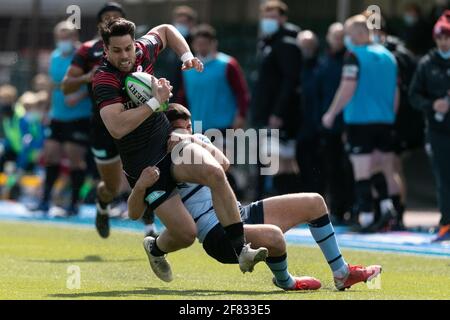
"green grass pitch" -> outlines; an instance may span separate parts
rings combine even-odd
[[[174,282],[165,283],[156,278],[150,269],[142,244],[142,235],[137,233],[114,230],[108,240],[101,239],[93,228],[74,227],[66,225],[42,224],[15,222],[0,222],[0,299],[162,299],[166,300],[213,299],[217,300],[256,299],[281,300],[330,299],[450,299],[450,259],[445,259],[349,250],[342,250],[347,262],[358,264],[381,264],[383,268],[382,277],[370,288],[365,284],[359,284],[344,292],[339,292],[334,288],[330,271],[318,247],[308,247],[293,245],[288,246],[289,271],[295,275],[312,275],[322,280],[322,288],[314,292],[285,292],[272,285],[270,272],[264,264],[257,265],[253,273],[242,274],[236,265],[221,265],[206,255],[198,243],[187,249],[168,255],[174,275]],[[75,276],[71,268],[79,268],[80,289],[76,288]]]

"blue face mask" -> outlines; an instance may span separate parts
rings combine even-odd
[[[189,34],[189,29],[186,25],[178,23],[175,23],[174,25],[177,30],[179,31],[182,36],[186,38]]]
[[[354,49],[355,47],[355,46],[352,41],[351,37],[349,35],[345,35],[344,40],[344,44],[346,48],[350,51]]]
[[[373,34],[372,39],[375,44],[381,44],[381,39],[379,35],[377,34]]]
[[[64,54],[68,54],[68,53],[72,52],[74,47],[72,41],[68,40],[60,40],[62,41],[58,41],[56,45],[59,50]]]
[[[260,26],[261,32],[265,35],[272,35],[277,32],[279,28],[279,24],[277,20],[269,18],[263,18],[260,22]]]
[[[444,59],[446,59],[444,60],[450,59],[450,50],[446,51],[438,50],[439,55]]]

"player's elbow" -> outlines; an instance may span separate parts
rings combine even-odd
[[[124,137],[126,134],[119,126],[118,128],[114,128],[108,129],[111,135],[114,139],[118,140]]]
[[[128,215],[129,219],[133,220],[137,220],[141,218],[143,214],[143,210],[142,212],[133,206],[130,202],[130,200],[128,200]]]
[[[222,165],[222,167],[225,172],[228,171],[228,170],[230,166],[230,162],[225,156],[224,158],[221,165]]]

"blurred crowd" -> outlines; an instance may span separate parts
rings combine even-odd
[[[275,176],[261,176],[253,167],[236,165],[231,168],[228,177],[239,199],[249,201],[272,195],[296,192],[318,192],[326,198],[334,225],[345,224],[360,232],[373,232],[404,229],[403,214],[405,210],[407,185],[402,173],[402,157],[411,150],[427,147],[436,181],[439,209],[442,215],[440,237],[448,237],[450,233],[450,118],[450,10],[448,1],[437,1],[430,13],[423,13],[418,5],[411,4],[404,8],[402,28],[394,31],[381,16],[379,28],[371,29],[368,23],[371,13],[366,11],[345,21],[330,24],[324,41],[312,30],[305,30],[289,21],[287,5],[280,1],[270,0],[261,5],[259,26],[255,59],[258,67],[251,77],[245,75],[237,59],[220,50],[220,40],[213,26],[199,22],[196,11],[187,6],[176,7],[171,22],[187,40],[193,52],[205,65],[204,73],[182,72],[180,59],[171,51],[165,50],[160,57],[164,77],[170,80],[173,87],[173,101],[186,105],[191,111],[193,121],[202,121],[202,131],[209,129],[269,128],[280,130],[280,169]],[[87,86],[65,97],[61,89],[61,83],[79,44],[77,31],[64,21],[54,27],[55,48],[51,55],[48,74],[38,74],[32,81],[32,90],[19,94],[11,84],[0,85],[1,145],[2,198],[17,199],[21,196],[22,178],[27,174],[37,174],[53,181],[40,190],[40,209],[48,209],[55,196],[51,194],[58,176],[62,176],[70,190],[66,205],[68,214],[76,214],[80,203],[89,201],[97,176],[86,133],[92,108]],[[57,123],[75,122],[80,133],[75,138],[58,131]]]

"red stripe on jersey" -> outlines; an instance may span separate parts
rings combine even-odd
[[[106,72],[102,71],[104,72],[99,72],[95,74],[93,84],[93,86],[104,85],[109,85],[119,89],[121,88],[121,84],[113,73]]]

